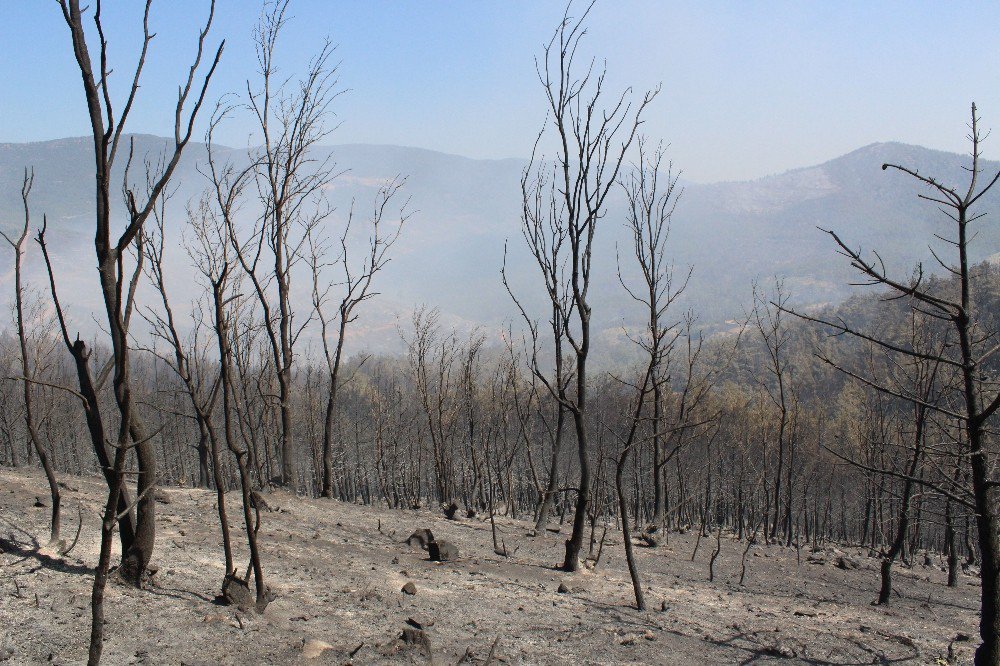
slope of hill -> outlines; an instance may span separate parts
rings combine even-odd
[[[907,273],[917,261],[933,262],[927,246],[934,233],[947,233],[946,218],[916,196],[923,191],[910,176],[880,169],[883,162],[901,163],[958,186],[964,181],[963,156],[895,143],[869,145],[823,164],[745,182],[686,185],[675,216],[672,232],[673,256],[679,271],[694,266],[694,275],[680,308],[693,307],[708,328],[740,313],[748,300],[752,279],[781,275],[796,301],[807,304],[840,301],[850,293],[850,270],[819,228],[832,229],[853,245],[878,250],[890,266]],[[508,267],[515,290],[540,317],[545,314],[536,271],[519,232],[519,182],[524,160],[476,160],[419,149],[394,146],[343,145],[326,148],[343,172],[328,193],[341,221],[353,200],[361,212],[367,209],[379,184],[397,175],[409,176],[406,191],[412,218],[379,285],[380,297],[360,321],[355,344],[385,351],[399,347],[395,327],[417,303],[441,307],[447,320],[463,329],[480,325],[496,332],[516,313],[498,278],[506,241]],[[31,204],[36,221],[47,213],[61,286],[81,328],[93,330],[89,311],[96,305],[89,217],[93,199],[88,142],[81,138],[28,144],[0,144],[0,226],[8,231],[20,220],[20,185],[24,166],[34,167],[36,178]],[[598,235],[593,295],[595,323],[612,346],[621,325],[638,319],[615,274],[615,245],[625,248],[624,198],[616,192]],[[204,189],[206,181],[197,169],[205,154],[204,145],[192,144],[177,172],[168,233],[173,241],[168,259],[178,302],[189,302],[198,294],[183,248],[185,204]],[[982,201],[982,211],[994,213],[978,224],[973,260],[985,258],[1000,249],[1000,226],[996,221],[1000,192]],[[165,139],[136,135],[136,155],[156,155]],[[10,289],[8,269],[0,273],[4,301]],[[623,256],[623,272],[627,279],[635,273]],[[244,159],[242,150],[228,151],[233,160]],[[244,223],[251,224],[254,213],[249,205]],[[998,162],[984,163],[987,173],[998,168]]]
[[[978,579],[962,574],[959,588],[946,588],[940,561],[898,570],[897,591],[889,608],[870,605],[878,590],[877,561],[854,547],[846,549],[858,569],[842,570],[833,564],[843,553],[830,546],[814,553],[776,546],[756,545],[749,554],[745,584],[740,585],[742,544],[723,537],[713,583],[707,580],[712,548],[703,544],[692,561],[697,530],[670,534],[668,544],[636,550],[650,611],[636,612],[619,534],[609,529],[597,570],[566,574],[554,568],[565,533],[526,538],[530,523],[498,516],[500,536],[513,556],[508,559],[494,552],[488,518],[449,521],[431,510],[400,511],[276,493],[267,497],[273,511],[262,514],[260,539],[267,582],[277,595],[262,616],[214,602],[225,571],[214,509],[215,491],[181,488],[161,489],[153,582],[145,592],[112,583],[107,589],[104,664],[384,663],[493,664],[722,664],[783,662],[788,664],[963,663],[972,656],[977,623]],[[0,659],[15,663],[82,663],[85,659],[90,623],[89,594],[100,541],[99,512],[106,488],[98,477],[65,477],[64,502],[80,506],[84,524],[76,547],[67,558],[44,553],[32,539],[47,532],[47,511],[30,506],[47,491],[41,472],[1,468],[0,479],[0,560],[7,590],[0,598]],[[415,528],[427,528],[459,547],[459,560],[440,564],[403,542]],[[409,618],[424,627],[430,650],[398,640]],[[238,563],[246,561],[237,524],[233,524]],[[65,518],[64,534],[75,531],[75,516]],[[413,596],[400,591],[407,582],[416,585]],[[226,501],[238,504],[238,492],[230,492]]]

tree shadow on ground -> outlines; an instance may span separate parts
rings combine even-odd
[[[82,564],[72,564],[62,557],[55,556],[45,551],[35,536],[7,520],[1,521],[13,531],[8,532],[8,538],[0,537],[0,551],[22,559],[11,564],[19,564],[29,559],[34,559],[41,567],[55,571],[83,575],[91,575],[94,571],[92,567]],[[15,532],[20,533],[28,541],[20,541],[14,536]]]

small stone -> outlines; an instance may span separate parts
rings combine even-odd
[[[430,529],[421,528],[416,530],[407,538],[406,542],[411,548],[419,547],[424,550],[428,550],[429,544],[434,541],[434,537]]]
[[[429,555],[431,560],[443,562],[454,561],[459,558],[459,551],[457,546],[446,541],[432,541],[428,546]]]
[[[36,497],[34,504],[34,507],[39,508],[47,508],[49,505],[47,501],[40,497]]]
[[[795,658],[797,655],[796,651],[787,645],[779,642],[771,646],[766,647],[763,651],[765,655],[787,658]]]
[[[405,594],[410,595],[414,595],[417,593],[417,589],[415,585],[412,581],[408,581],[410,582],[405,583],[401,590]]]
[[[655,641],[656,637],[655,633],[651,630],[646,630],[643,635],[643,638],[648,641]]]
[[[564,583],[560,583],[557,589],[557,593],[562,594],[566,594],[570,592],[570,588]]]
[[[851,557],[846,555],[843,555],[836,558],[836,567],[845,570],[854,570],[862,568],[860,562]]]
[[[455,520],[459,507],[456,503],[453,502],[444,509],[445,516],[449,520]]]
[[[408,626],[404,628],[401,637],[403,643],[412,646],[417,647],[429,655],[431,651],[430,641],[427,635],[423,630]]]
[[[417,629],[426,629],[435,625],[435,621],[431,618],[417,616],[413,617],[411,616],[406,620],[407,624]]]
[[[240,610],[247,611],[255,608],[256,604],[256,599],[254,595],[251,591],[248,584],[239,578],[232,575],[227,575],[222,586],[222,596],[229,605],[237,606]]]
[[[12,659],[15,653],[14,648],[8,645],[3,645],[5,646],[0,647],[0,662],[4,662]]]
[[[327,650],[333,649],[333,646],[323,641],[316,639],[310,639],[304,643],[302,652],[304,658],[308,660],[317,658],[323,654]]]

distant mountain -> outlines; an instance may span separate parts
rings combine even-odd
[[[901,163],[955,186],[965,182],[964,156],[896,143],[873,144],[823,164],[744,182],[686,184],[674,218],[670,241],[678,272],[695,267],[690,286],[679,308],[693,308],[708,331],[741,313],[749,298],[751,280],[782,276],[795,301],[808,304],[838,302],[850,294],[851,269],[819,228],[832,229],[853,246],[877,250],[888,265],[907,274],[917,261],[933,262],[928,246],[935,233],[950,234],[949,220],[916,195],[925,191],[907,175],[880,169],[884,162]],[[475,160],[426,150],[393,146],[343,145],[324,148],[343,172],[327,193],[337,212],[332,223],[342,220],[353,199],[360,214],[369,209],[378,185],[397,175],[409,177],[405,191],[412,217],[377,288],[381,295],[361,314],[351,348],[399,349],[397,322],[405,328],[412,308],[420,303],[440,307],[447,322],[465,330],[480,325],[497,334],[516,313],[499,279],[506,241],[508,270],[515,290],[536,314],[545,316],[536,270],[519,231],[519,181],[526,160]],[[0,228],[13,230],[21,220],[20,187],[24,167],[34,167],[35,183],[31,201],[36,224],[47,214],[63,300],[71,304],[75,323],[87,333],[96,330],[89,312],[98,305],[92,239],[93,182],[90,140],[75,138],[28,144],[0,144]],[[639,319],[619,282],[614,265],[616,243],[622,250],[625,279],[635,275],[626,255],[628,246],[623,221],[625,198],[616,192],[598,232],[593,295],[595,324],[602,332],[605,354],[620,354],[620,328]],[[198,196],[207,183],[197,168],[205,159],[205,146],[192,143],[172,182],[176,191],[170,205],[169,250],[175,303],[189,303],[200,293],[182,247],[186,202]],[[977,224],[973,260],[985,259],[1000,252],[1000,191],[982,202],[981,210],[991,215]],[[136,156],[155,156],[165,147],[166,138],[134,136]],[[0,262],[0,302],[9,300],[11,264],[8,253]],[[41,286],[41,274],[33,257],[32,281]],[[228,150],[233,161],[244,159],[242,150]],[[993,173],[1000,164],[985,161],[982,168]],[[253,206],[246,207],[246,224],[252,224]],[[133,178],[143,175],[136,157]],[[301,309],[309,307],[303,284]],[[939,240],[932,245],[949,256]]]

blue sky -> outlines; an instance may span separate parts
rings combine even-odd
[[[645,89],[662,83],[663,91],[649,112],[645,133],[670,143],[670,155],[688,179],[704,182],[749,178],[818,163],[872,142],[895,140],[963,152],[969,102],[977,101],[986,126],[1000,127],[1000,2],[675,2],[667,0],[600,0],[592,13],[584,51],[607,61],[609,87]],[[299,72],[327,35],[337,46],[341,85],[350,91],[335,104],[340,126],[330,143],[385,143],[417,146],[480,158],[525,157],[546,111],[532,61],[561,17],[563,2],[516,0],[294,0],[279,58],[285,74]],[[22,142],[86,134],[82,94],[65,26],[55,0],[4,0],[5,20],[0,27],[3,55],[0,59],[0,142]],[[152,17],[154,39],[142,97],[130,124],[131,131],[169,134],[174,92],[190,57],[197,29],[207,10],[206,0],[155,0]],[[228,45],[211,96],[242,91],[255,69],[250,33],[261,8],[257,0],[219,0],[212,42],[225,37]],[[141,3],[137,0],[104,0],[105,23],[118,85],[125,84],[138,41]],[[248,125],[229,123],[221,139],[234,146],[247,143]],[[1000,137],[986,147],[987,157],[1000,157]]]

